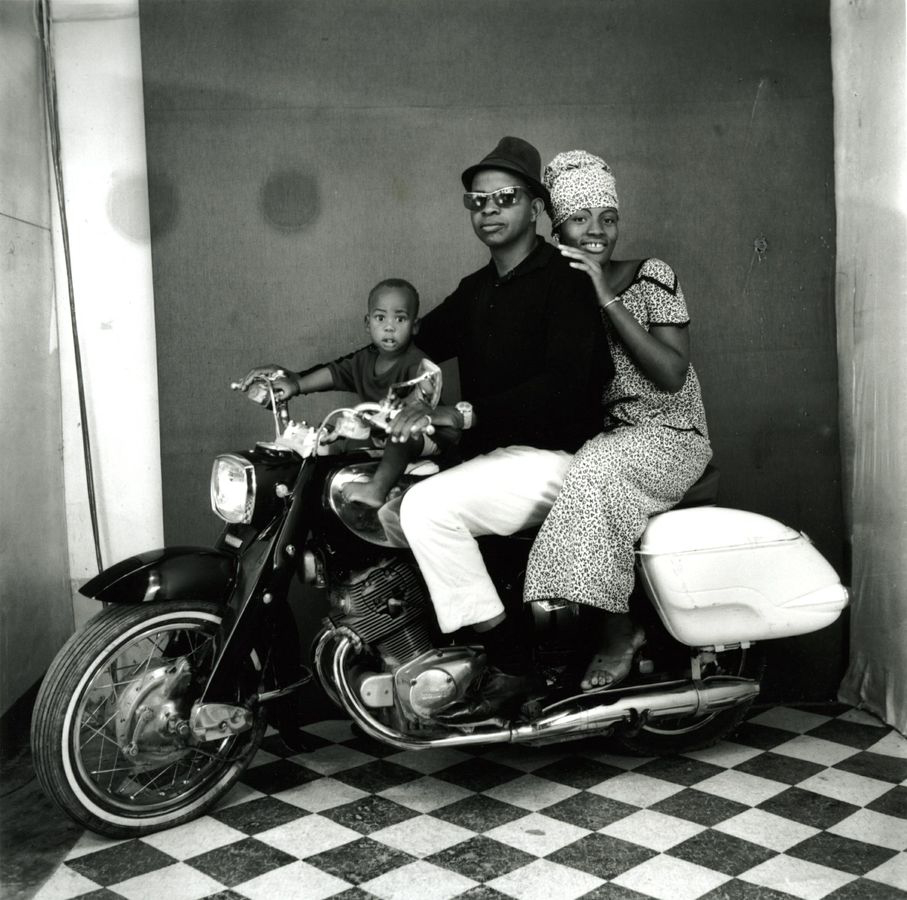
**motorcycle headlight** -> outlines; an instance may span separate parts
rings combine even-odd
[[[213,511],[226,522],[247,524],[251,523],[255,505],[256,487],[255,469],[249,460],[234,454],[225,454],[216,457],[213,465],[211,479],[211,502]]]

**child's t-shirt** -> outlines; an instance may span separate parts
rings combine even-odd
[[[370,344],[346,356],[327,364],[333,379],[335,389],[356,392],[362,401],[380,402],[387,394],[388,388],[395,383],[405,381],[418,376],[420,362],[426,358],[425,354],[413,345],[397,358],[388,370],[379,376],[375,372],[375,364],[379,356],[378,350]]]

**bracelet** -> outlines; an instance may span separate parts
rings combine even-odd
[[[601,306],[602,310],[606,309],[613,304],[619,302],[620,297],[616,297],[609,301],[605,304]]]

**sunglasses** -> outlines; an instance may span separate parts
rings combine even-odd
[[[513,207],[519,202],[520,193],[526,191],[521,186],[508,186],[489,192],[467,192],[463,194],[463,206],[470,211],[480,211],[484,209],[489,198],[491,198],[496,206],[501,209]]]

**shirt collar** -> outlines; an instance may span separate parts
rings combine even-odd
[[[522,260],[516,267],[499,276],[493,258],[488,265],[494,285],[504,284],[526,274],[530,273],[547,265],[555,252],[555,248],[541,237],[537,235],[535,245],[527,257]]]

